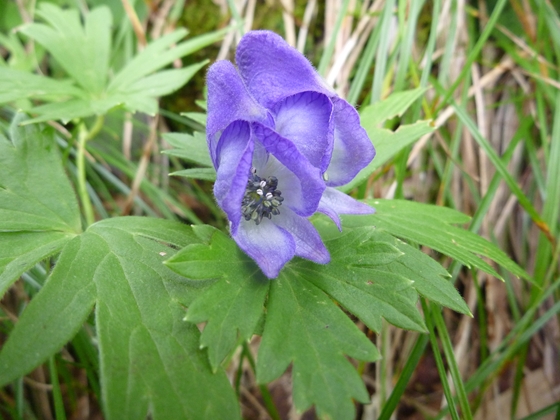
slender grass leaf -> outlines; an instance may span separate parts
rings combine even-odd
[[[319,416],[342,420],[355,418],[355,409],[352,399],[362,402],[370,401],[362,379],[344,354],[360,360],[373,361],[379,358],[379,354],[371,342],[326,294],[307,280],[297,271],[285,268],[277,279],[271,282],[267,306],[267,313],[264,331],[257,359],[257,382],[262,383],[270,382],[281,375],[292,361],[293,399],[298,411],[304,411],[314,404]]]
[[[419,121],[413,124],[401,126],[394,132],[386,129],[378,128],[372,126],[367,129],[368,134],[376,150],[376,156],[370,164],[359,172],[357,176],[349,183],[339,188],[342,191],[347,192],[361,184],[378,168],[384,164],[397,154],[401,150],[417,141],[420,137],[433,131],[434,129],[429,121]]]
[[[238,335],[247,341],[253,335],[258,322],[264,311],[264,301],[269,288],[270,282],[250,258],[243,254],[234,241],[218,230],[213,229],[205,243],[189,245],[165,262],[167,266],[183,276],[193,279],[219,279],[207,291],[190,305],[187,312],[186,320],[193,323],[207,322],[199,343],[204,347],[208,347],[210,363],[215,371],[226,356],[234,349],[238,341]]]
[[[0,248],[0,298],[4,294],[9,287],[26,271],[38,262],[59,252],[63,247],[73,236],[72,234],[60,232],[7,232],[5,233],[0,233],[0,242],[2,245]]]
[[[0,353],[0,384],[4,385],[29,372],[42,363],[50,356],[56,352],[74,336],[90,313],[95,301],[96,290],[93,278],[98,266],[104,259],[106,250],[104,244],[95,236],[77,236],[65,246],[55,267],[42,289],[31,301],[24,311]]]
[[[54,129],[35,126],[18,126],[26,120],[24,114],[18,114],[13,121],[10,130],[11,141],[0,137],[0,231],[57,231],[71,233],[81,232],[81,224],[77,201],[69,181],[63,170],[55,139]]]

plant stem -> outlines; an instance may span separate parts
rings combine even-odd
[[[95,221],[93,209],[87,190],[85,163],[85,153],[87,141],[91,139],[97,135],[103,126],[104,118],[101,114],[97,118],[92,128],[88,131],[84,123],[80,123],[78,134],[78,148],[76,160],[78,175],[78,192],[84,212],[87,227],[94,223]]]

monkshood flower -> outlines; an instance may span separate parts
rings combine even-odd
[[[266,31],[251,31],[242,38],[236,53],[237,68],[228,61],[220,61],[211,66],[207,75],[208,99],[207,139],[210,154],[217,173],[214,194],[219,205],[226,213],[230,222],[231,235],[244,252],[256,262],[267,277],[275,278],[286,263],[297,255],[323,265],[330,261],[330,256],[318,233],[307,218],[318,211],[327,215],[340,227],[339,214],[370,214],[374,210],[333,188],[346,184],[373,159],[375,152],[354,108],[328,87],[305,57],[274,33]]]

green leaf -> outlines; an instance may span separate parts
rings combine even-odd
[[[207,115],[206,113],[194,112],[186,112],[179,114],[184,117],[188,118],[204,127],[206,126],[207,119]]]
[[[468,267],[476,267],[498,278],[502,278],[489,264],[478,256],[483,256],[491,259],[516,275],[530,281],[531,277],[502,251],[494,245],[478,235],[461,228],[451,225],[469,222],[469,217],[452,209],[404,200],[385,200],[377,199],[366,202],[376,209],[376,214],[357,217],[344,217],[344,221],[347,226],[361,227],[366,225],[375,226],[388,232],[395,236],[426,246],[451,257],[459,261]]]
[[[35,98],[48,99],[52,98],[61,99],[61,97],[77,96],[81,94],[81,90],[75,87],[71,81],[60,81],[48,77],[36,75],[25,71],[12,69],[5,67],[0,67],[0,103],[9,103],[24,98]]]
[[[190,169],[182,170],[171,173],[168,175],[174,176],[178,176],[185,177],[191,179],[196,179],[214,181],[216,180],[216,172],[214,168],[192,168]]]
[[[151,43],[142,51],[138,54],[118,73],[108,86],[108,92],[125,91],[131,85],[143,77],[148,75],[170,64],[177,59],[190,54],[213,43],[221,40],[230,29],[226,28],[221,30],[198,36],[178,44],[173,48],[168,48],[175,44],[187,34],[186,30],[180,29],[166,35]]]
[[[369,132],[369,130],[377,127],[387,120],[397,116],[402,116],[407,109],[419,98],[427,91],[427,88],[420,87],[415,89],[411,90],[394,93],[389,96],[385,99],[374,103],[363,108],[360,113],[360,117],[361,123],[364,129]]]
[[[340,303],[344,307],[358,317],[371,329],[377,332],[381,331],[381,319],[383,318],[397,326],[423,332],[425,327],[422,317],[416,307],[418,297],[412,285],[413,281],[408,272],[402,270],[403,260],[407,261],[407,255],[402,253],[397,247],[397,240],[391,236],[370,227],[359,229],[346,229],[335,237],[324,241],[331,255],[331,262],[326,265],[319,265],[303,260],[299,260],[290,265],[297,276],[314,284]],[[321,233],[325,228],[325,224],[331,229],[332,221],[323,222],[319,221],[316,225]]]
[[[19,319],[0,353],[0,387],[29,372],[42,363],[73,337],[90,313],[95,301],[96,290],[93,278],[98,266],[105,257],[102,243],[97,237],[89,235],[75,237],[63,250],[53,271],[39,293],[31,301]]]
[[[104,6],[97,7],[87,14],[83,26],[76,10],[63,10],[49,3],[40,5],[39,15],[48,23],[44,24],[34,23],[22,26],[21,32],[43,45],[82,89],[44,77],[30,74],[17,74],[16,91],[0,95],[0,100],[5,101],[20,97],[59,100],[69,95],[73,98],[62,102],[38,106],[27,110],[39,116],[25,122],[29,124],[51,120],[60,120],[67,122],[72,119],[105,114],[115,107],[122,106],[133,112],[138,111],[153,115],[158,111],[158,98],[177,90],[190,80],[195,73],[206,64],[208,60],[180,69],[171,69],[154,73],[182,57],[223,38],[228,29],[214,32],[174,45],[188,33],[184,30],[178,30],[155,41],[138,54],[108,83],[111,36],[110,28],[112,20],[110,10]],[[44,79],[46,84],[41,88],[40,82]]]
[[[53,129],[36,126],[18,126],[26,120],[24,114],[18,114],[12,123],[10,130],[11,141],[0,137],[0,231],[56,231],[70,233],[78,233],[82,230],[77,201],[69,181],[63,170]]]
[[[205,243],[189,245],[166,262],[167,267],[188,278],[201,280],[208,279],[219,279],[190,305],[187,312],[186,320],[193,323],[207,322],[201,337],[201,347],[208,347],[209,359],[214,371],[238,343],[238,335],[245,340],[251,338],[264,311],[264,301],[269,288],[270,282],[251,259],[241,252],[235,243],[222,232],[212,229]]]
[[[207,142],[204,133],[194,132],[193,135],[180,133],[166,133],[162,135],[163,139],[171,145],[175,149],[165,150],[162,153],[176,156],[198,165],[213,168],[213,165],[209,154]]]
[[[177,90],[187,83],[195,73],[208,63],[208,59],[182,69],[165,70],[145,77],[119,90],[110,93],[110,98],[115,97],[121,103],[130,111],[140,111],[152,115],[157,114],[158,107],[157,98],[171,93]]]
[[[86,15],[84,26],[82,26],[78,12],[74,9],[63,10],[58,7],[48,3],[40,3],[38,15],[44,19],[48,24],[31,23],[23,26],[20,31],[40,44],[51,53],[61,67],[81,86],[89,93],[98,94],[104,90],[108,73],[109,58],[110,52],[112,16],[110,10],[104,6],[97,7]]]
[[[161,264],[166,254],[173,254],[174,250],[160,241],[179,239],[174,230],[191,230],[186,226],[164,220],[136,218],[134,222],[149,223],[152,228],[160,226],[165,235],[159,234],[159,240],[137,234],[131,234],[114,219],[107,223],[98,222],[87,231],[100,237],[111,250],[99,267],[95,280],[98,292],[96,316],[101,358],[101,374],[107,419],[144,418],[148,409],[154,419],[187,418],[197,418],[203,413],[206,418],[223,418],[226,414],[234,419],[240,417],[234,394],[223,372],[213,375],[204,353],[199,350],[199,334],[196,326],[183,322],[184,310],[169,288],[171,284],[183,283],[186,288],[186,282]],[[192,240],[194,236],[190,233],[173,246],[184,246]]]
[[[28,110],[31,114],[38,114],[36,118],[29,119],[21,124],[25,125],[54,120],[61,120],[64,124],[75,118],[84,118],[93,115],[99,115],[104,114],[114,107],[121,104],[122,100],[117,97],[111,97],[103,99],[73,99],[63,102],[58,102],[37,106]],[[154,106],[157,110],[157,101]]]
[[[319,416],[336,419],[355,419],[355,410],[352,398],[364,403],[370,400],[362,380],[354,367],[344,355],[348,355],[359,360],[373,361],[379,358],[379,354],[371,342],[325,293],[290,269],[284,269],[277,280],[271,280],[265,327],[257,359],[257,382],[266,384],[281,375],[292,361],[293,394],[294,402],[299,411],[304,411],[314,403]]]
[[[10,69],[25,71],[29,72],[36,68],[37,62],[42,61],[42,55],[41,48],[34,48],[33,51],[27,51],[25,46],[15,32],[12,32],[5,35],[0,32],[0,43],[9,53],[7,60],[8,67],[12,68]],[[4,65],[3,59],[0,59],[0,66]],[[0,15],[3,13],[0,9]]]
[[[108,219],[94,224],[85,232],[66,245],[55,268],[43,288],[27,307],[0,354],[0,383],[5,384],[31,370],[69,341],[96,304],[96,328],[99,344],[102,392],[105,415],[107,419],[144,418],[149,414],[153,419],[185,418],[241,418],[234,393],[223,371],[213,374],[204,352],[199,349],[200,334],[195,326],[184,321],[183,292],[179,289],[188,289],[189,281],[175,274],[161,263],[178,248],[200,240],[190,227],[173,221],[135,217]]]
[[[414,280],[412,286],[422,296],[432,301],[458,312],[472,316],[472,315],[466,303],[450,281],[448,280],[451,276],[441,265],[424,253],[403,242],[397,240],[396,246],[407,257],[399,260],[400,264],[399,270],[404,277]]]
[[[380,167],[388,161],[404,148],[412,144],[422,136],[429,133],[434,130],[429,121],[419,121],[413,124],[400,126],[395,132],[385,129],[379,128],[372,126],[366,129],[368,135],[376,150],[376,155],[372,162],[358,173],[358,175],[349,183],[339,188],[342,191],[347,192],[364,182],[376,169]]]
[[[11,285],[14,282],[26,271],[32,267],[38,262],[59,252],[63,247],[74,235],[61,232],[8,232],[4,233],[0,233],[0,243],[2,243],[0,250],[0,298],[4,294]]]

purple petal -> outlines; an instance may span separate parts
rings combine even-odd
[[[235,67],[228,61],[218,61],[210,67],[207,75],[208,93],[208,102],[207,139],[211,157],[215,167],[217,166],[216,153],[217,144],[222,131],[231,123],[237,120],[254,121],[258,121],[268,125],[273,125],[272,118],[268,111],[260,105],[251,97]]]
[[[321,177],[320,170],[311,164],[292,142],[267,127],[253,122],[252,127],[256,138],[260,141],[270,155],[266,167],[261,169],[267,172],[260,176],[276,176],[278,180],[278,189],[282,191],[285,203],[300,216],[310,216],[315,212],[325,188],[325,184]],[[285,169],[286,169],[298,178],[290,177]]]
[[[241,204],[246,188],[248,178],[252,164],[252,159],[254,142],[251,138],[251,132],[248,122],[240,121],[235,121],[226,128],[220,138],[216,149],[217,177],[214,187],[214,194],[219,205],[225,212],[232,224],[232,229],[236,229],[241,217]]]
[[[294,257],[296,249],[296,245],[293,237],[285,230],[277,226],[268,219],[264,219],[258,226],[252,221],[248,221],[242,220],[235,232],[232,228],[232,236],[241,249],[255,261],[267,277],[272,279],[277,277],[280,271],[286,263]]]
[[[299,52],[290,46],[278,35],[269,31],[250,31],[242,38],[236,52],[236,62],[242,76],[252,95],[263,105],[267,108],[271,108],[275,103],[284,98],[305,91],[315,91],[331,96],[336,95],[321,78],[307,59]]]
[[[332,98],[334,106],[334,123],[335,127],[334,138],[334,147],[330,164],[327,170],[328,179],[327,186],[338,186],[343,185],[351,181],[358,173],[362,169],[368,165],[375,156],[375,150],[365,130],[361,127],[360,122],[359,115],[353,107],[347,102],[339,98]]]
[[[325,171],[330,161],[334,140],[334,134],[332,122],[332,101],[326,96],[316,92],[304,92],[288,97],[277,103],[271,110],[275,117],[275,131],[292,142],[298,149],[315,167],[320,168],[321,172]]]
[[[331,187],[327,187],[324,192],[319,205],[318,211],[325,214],[333,220],[337,226],[339,230],[342,230],[339,214],[370,214],[375,212],[375,209],[365,204],[360,202],[345,194]]]
[[[327,264],[330,260],[330,255],[322,241],[320,236],[310,221],[296,214],[288,208],[280,208],[280,214],[273,217],[272,222],[281,227],[293,235],[296,247],[295,252],[296,255],[313,261],[322,264]]]

